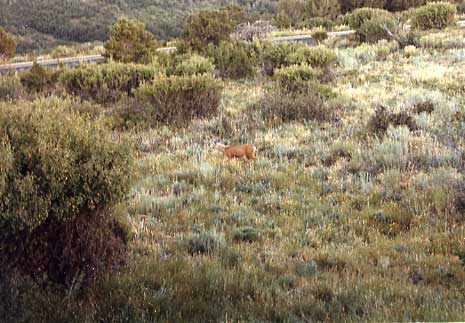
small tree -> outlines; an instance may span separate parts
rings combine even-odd
[[[12,36],[7,33],[4,29],[0,27],[0,61],[6,60],[14,56],[16,52],[16,43]]]
[[[105,57],[111,57],[115,60],[127,63],[131,62],[140,63],[145,63],[149,61],[151,56],[155,53],[157,45],[155,38],[150,32],[145,29],[145,25],[141,22],[130,20],[126,18],[121,18],[111,27],[111,36],[105,45]]]
[[[225,41],[230,40],[230,35],[234,29],[234,23],[227,10],[203,10],[199,12],[191,15],[187,19],[185,23],[182,36],[192,49],[200,51],[204,51],[209,44],[219,45],[221,41]]]

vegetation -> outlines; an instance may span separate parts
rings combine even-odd
[[[132,21],[124,18],[119,20],[111,27],[111,35],[105,46],[105,56],[121,62],[127,63],[131,62],[138,63],[146,63],[150,61],[155,52],[157,45],[153,36],[150,32],[146,31],[143,23]]]
[[[0,27],[0,62],[7,60],[15,55],[16,51],[16,43],[12,36],[7,33],[4,29]]]
[[[0,322],[311,322],[464,321],[465,237],[465,127],[465,59],[462,27],[452,25],[445,29],[409,30],[401,25],[413,17],[415,9],[398,15],[384,10],[395,1],[340,1],[342,9],[360,4],[378,7],[351,11],[332,24],[353,23],[359,32],[347,38],[322,37],[316,46],[294,43],[270,43],[267,39],[247,38],[247,43],[227,38],[193,49],[186,37],[166,44],[179,46],[178,52],[157,52],[141,63],[107,61],[101,64],[49,70],[34,66],[34,70],[0,76],[0,309]],[[257,147],[256,160],[228,159],[214,148],[218,142],[228,145],[251,143]],[[233,26],[244,19],[241,8],[231,7],[212,13],[226,13]],[[276,2],[240,1],[241,6],[255,5],[255,12],[272,11]],[[300,23],[326,23],[329,18],[307,16]],[[54,49],[57,56],[82,49],[65,47]],[[206,8],[214,2],[190,2],[193,8]],[[414,5],[417,1],[396,1],[396,6]],[[125,0],[128,10],[137,4]],[[304,32],[319,33],[321,26]],[[258,19],[251,10],[247,19]],[[142,5],[153,8],[148,2],[138,1]]]
[[[452,4],[446,3],[429,3],[426,5],[418,8],[413,11],[412,23],[414,27],[421,29],[431,29],[435,28],[439,29],[443,29],[451,25],[455,22],[456,6]]]

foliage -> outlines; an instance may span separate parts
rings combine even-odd
[[[333,28],[335,24],[335,23],[332,19],[321,17],[314,17],[307,19],[300,23],[298,27],[303,27],[312,29],[313,28],[323,28],[329,30]]]
[[[210,58],[206,58],[197,54],[194,54],[181,61],[175,68],[174,75],[185,75],[187,76],[197,74],[213,74],[215,66]]]
[[[132,21],[126,18],[122,18],[117,20],[111,28],[111,35],[109,39],[105,44],[105,56],[124,63],[128,63],[132,62],[137,63],[146,63],[150,61],[151,57],[156,51],[157,44],[152,34],[145,30],[145,26],[143,23],[136,21]]]
[[[112,62],[99,65],[84,65],[74,69],[66,70],[60,77],[60,81],[64,86],[68,92],[86,99],[92,99],[100,103],[110,103],[115,102],[125,97],[133,95],[133,92],[142,82],[151,80],[156,74],[160,72],[160,67],[149,65],[127,64]]]
[[[307,2],[305,14],[306,14],[307,18],[322,17],[331,19],[335,19],[341,12],[341,8],[340,5],[339,0],[309,0]]]
[[[7,33],[4,29],[0,27],[0,62],[6,60],[7,60],[14,56],[16,52],[16,43],[13,37]]]
[[[334,50],[321,45],[317,46],[310,47],[305,45],[300,45],[292,52],[286,57],[287,64],[296,64],[305,63],[313,67],[318,68],[328,68],[335,64],[338,60],[336,52]]]
[[[290,54],[294,52],[298,45],[294,43],[281,42],[277,43],[273,43],[265,45],[262,52],[261,59],[263,65],[264,73],[269,76],[273,75],[274,69],[287,65],[287,58]]]
[[[429,3],[424,6],[418,8],[413,11],[412,18],[412,23],[413,27],[424,30],[436,28],[437,29],[444,29],[455,22],[456,7],[454,4],[439,2],[437,3]]]
[[[110,222],[108,209],[127,195],[131,181],[131,153],[128,146],[115,143],[100,124],[91,122],[69,111],[70,102],[53,98],[37,100],[31,103],[21,102],[19,106],[11,104],[0,104],[0,126],[2,158],[0,165],[2,176],[0,180],[0,215],[1,241],[0,258],[9,265],[23,273],[39,278],[45,272],[48,280],[71,287],[78,281],[89,283],[115,265],[120,259],[117,239],[108,226]],[[116,249],[108,249],[109,245]]]
[[[35,61],[31,69],[31,70],[20,73],[20,78],[22,85],[30,91],[35,92],[41,92],[50,91],[57,82],[60,71],[54,71],[46,67],[41,66]]]
[[[278,88],[272,87],[266,92],[264,96],[257,105],[253,105],[253,109],[260,111],[262,118],[271,123],[279,123],[293,121],[315,120],[322,121],[331,121],[336,115],[330,104],[326,103],[326,99],[311,85],[305,87],[301,87],[294,91],[289,91]]]
[[[184,25],[182,37],[188,43],[192,49],[202,52],[205,51],[209,44],[219,45],[221,41],[226,41],[230,39],[230,34],[234,31],[235,26],[227,11],[223,10],[203,10],[188,17]]]
[[[154,78],[152,83],[145,83],[136,91],[136,97],[139,103],[144,106],[145,111],[151,120],[162,122],[167,122],[184,123],[196,117],[206,117],[216,112],[220,103],[221,87],[211,74],[196,74],[194,75],[168,76],[160,75]]]
[[[328,34],[326,30],[322,29],[318,29],[314,31],[313,31],[311,35],[313,40],[314,40],[318,43],[320,43],[328,38]]]
[[[363,23],[360,27],[358,31],[361,35],[364,41],[368,42],[375,43],[383,39],[390,39],[391,37],[390,32],[396,29],[396,24],[393,18],[388,16],[378,16],[380,17],[375,17]]]
[[[285,89],[287,91],[295,91],[301,89],[307,85],[309,81],[316,81],[319,74],[319,72],[307,64],[304,64],[298,65],[292,65],[288,67],[283,67],[276,69],[274,74],[274,78],[278,83],[281,89]]]
[[[388,12],[382,9],[372,8],[359,8],[350,13],[347,14],[342,17],[342,21],[353,29],[357,30],[361,28],[363,24],[375,17],[387,16],[391,15]]]
[[[240,79],[254,76],[256,69],[258,58],[258,54],[253,45],[240,42],[222,42],[217,46],[210,45],[208,49],[208,55],[213,58],[216,67],[218,68],[220,76],[233,79]]]
[[[24,88],[17,73],[11,75],[7,75],[0,77],[0,100],[15,100],[20,98],[26,94],[25,88]]]

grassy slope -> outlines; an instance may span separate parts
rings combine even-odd
[[[403,320],[454,321],[465,320],[465,266],[454,253],[464,249],[465,217],[452,207],[457,189],[453,186],[464,178],[462,162],[465,142],[465,49],[401,51],[388,53],[389,45],[380,46],[363,45],[357,48],[339,49],[341,62],[334,85],[345,107],[339,123],[293,123],[270,127],[255,119],[246,107],[261,97],[263,84],[259,82],[226,83],[220,115],[209,120],[194,122],[189,128],[181,130],[165,127],[135,134],[124,134],[136,140],[140,153],[138,164],[140,174],[127,205],[122,206],[120,211],[127,216],[133,230],[132,257],[128,269],[87,293],[83,304],[67,303],[66,320],[118,322],[206,322],[271,321],[304,322],[317,320],[344,321],[399,321]],[[435,110],[430,114],[414,115],[421,131],[414,133],[404,129],[390,129],[383,139],[367,133],[366,124],[375,104],[382,103],[400,110],[412,111],[414,104],[427,100],[434,104]],[[229,161],[210,148],[218,138],[232,143],[254,142],[260,149],[257,162]],[[202,245],[199,232],[212,238],[212,254],[191,256],[186,250],[189,241]],[[249,229],[251,242],[238,242],[238,229]],[[336,151],[350,152],[350,158],[332,158]],[[54,303],[56,299],[48,299],[36,304],[38,309]],[[452,33],[458,38],[463,37],[463,32],[456,30]],[[437,34],[429,37],[438,40],[446,35]]]

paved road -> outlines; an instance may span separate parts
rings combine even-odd
[[[56,59],[37,61],[38,64],[48,67],[57,67],[60,63],[66,66],[71,67],[76,66],[84,62],[95,63],[101,62],[106,59],[100,55],[92,55],[90,56],[86,56]],[[273,37],[269,39],[273,42],[283,42],[287,41],[296,42],[304,42],[310,45],[313,44],[313,39],[311,35],[297,35],[295,36],[291,36]],[[0,74],[13,70],[20,71],[29,69],[33,66],[33,62],[23,62],[25,63],[6,64],[0,65]],[[349,31],[333,32],[329,32],[328,37],[338,37],[342,38],[354,34],[355,30],[347,30]],[[176,51],[176,47],[166,47],[157,49],[157,51],[166,52]],[[456,22],[462,27],[465,27],[465,20]]]
[[[105,57],[101,55],[89,55],[91,56],[86,56],[66,58],[43,60],[37,61],[38,64],[46,67],[55,68],[61,64],[62,64],[68,67],[73,67],[78,65],[84,62],[89,63],[97,63],[105,61]],[[12,70],[20,71],[25,70],[32,68],[34,62],[25,62],[21,63],[7,64],[0,65],[0,74],[5,73]],[[166,52],[175,51],[177,47],[165,47],[157,49],[157,51]]]

